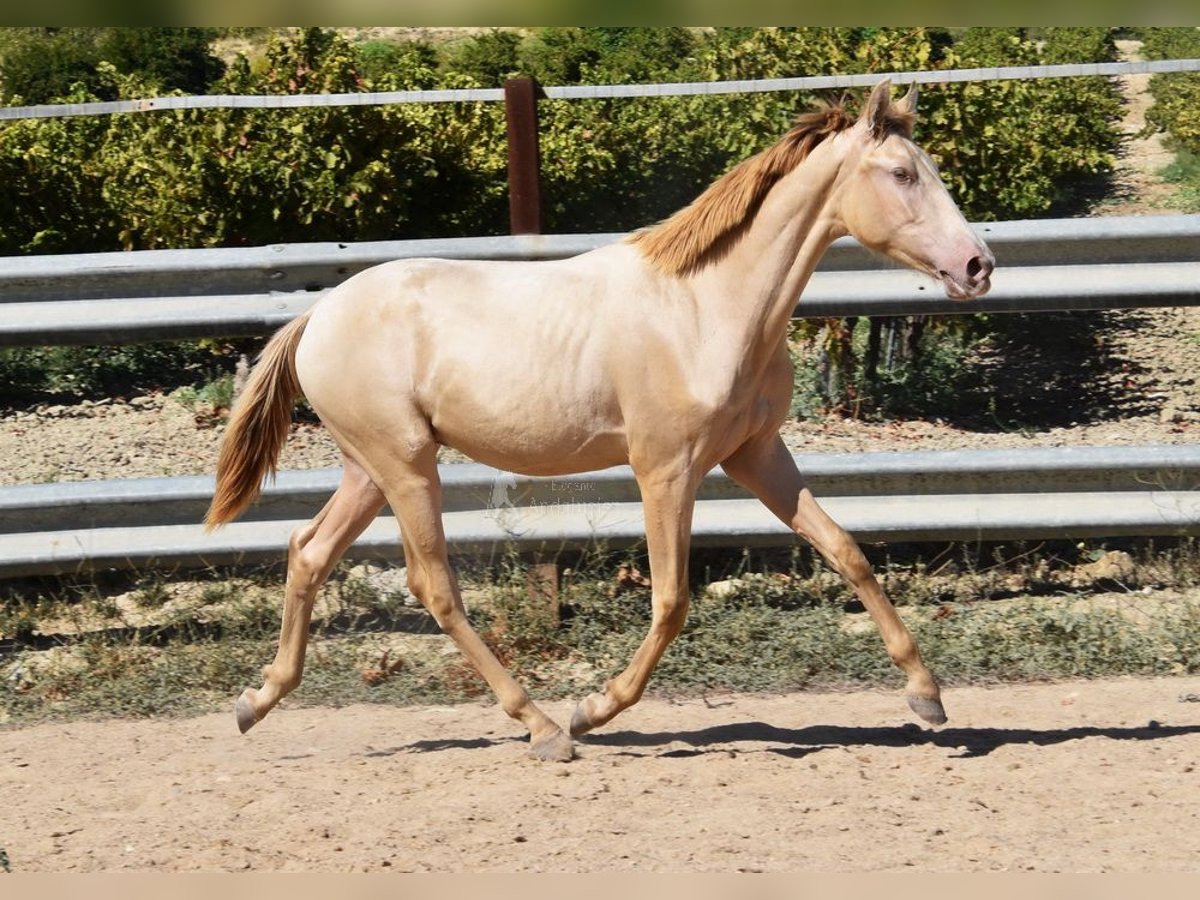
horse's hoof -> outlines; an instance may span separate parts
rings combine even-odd
[[[569,728],[570,733],[572,737],[577,737],[587,732],[592,729],[593,725],[585,711],[583,702],[580,702],[576,707],[572,715]]]
[[[566,762],[574,759],[574,748],[571,739],[561,731],[557,731],[552,735],[535,743],[531,743],[530,754],[537,759],[544,762]]]
[[[253,705],[249,696],[250,692],[248,689],[238,699],[235,704],[235,712],[240,733],[244,734],[258,721],[258,717],[255,712]]]
[[[933,725],[942,725],[948,720],[940,699],[922,697],[914,695],[908,695],[907,700],[910,707],[920,718]]]

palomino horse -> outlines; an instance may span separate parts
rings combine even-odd
[[[907,702],[928,723],[945,722],[939,687],[854,540],[818,507],[778,433],[790,403],[793,375],[785,341],[793,308],[825,249],[842,234],[936,279],[953,299],[977,298],[987,290],[995,261],[948,195],[930,158],[911,141],[916,92],[893,104],[887,81],[876,86],[856,121],[837,105],[806,113],[778,143],[734,168],[675,216],[615,244],[565,260],[530,262],[408,260],[376,265],[341,284],[271,339],[234,410],[221,451],[216,493],[206,521],[211,528],[234,518],[254,499],[287,437],[294,398],[302,391],[344,453],[344,478],[323,511],[291,536],[280,646],[260,689],[246,689],[235,706],[244,733],[301,681],[313,599],[337,560],[388,502],[399,520],[410,588],[491,686],[504,710],[528,728],[533,755],[557,761],[573,757],[572,741],[504,668],[469,623],[447,555],[436,453],[445,444],[495,468],[547,477],[630,463],[641,491],[652,578],[652,624],[626,669],[579,703],[569,724],[572,736],[604,724],[639,699],[656,664],[683,625],[688,602],[687,565],[693,505],[701,478],[718,464],[824,556],[852,587],[878,626],[888,654],[907,677]]]

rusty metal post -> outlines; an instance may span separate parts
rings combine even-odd
[[[510,205],[510,226],[512,234],[541,234],[540,164],[537,106],[538,99],[544,95],[539,84],[532,78],[522,77],[507,80],[504,84],[508,150],[508,174]]]
[[[562,569],[557,559],[542,553],[534,553],[527,556],[527,568],[526,582],[531,602],[544,609],[550,621],[556,624],[560,622],[560,592]]]

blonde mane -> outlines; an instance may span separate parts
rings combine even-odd
[[[710,258],[714,250],[735,236],[754,215],[771,187],[800,164],[822,140],[851,126],[855,122],[841,104],[823,104],[816,109],[799,116],[794,125],[775,145],[743,161],[711,185],[692,203],[659,224],[637,231],[627,239],[639,248],[651,263],[665,274],[682,275],[695,271]],[[894,129],[911,134],[913,117],[894,108],[875,131],[879,139]]]

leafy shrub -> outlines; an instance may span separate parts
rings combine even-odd
[[[498,104],[465,103],[291,110],[208,110],[17,122],[0,128],[1,251],[14,252],[237,245],[306,240],[349,240],[500,233],[506,227],[504,115]],[[340,92],[494,84],[511,72],[528,72],[547,83],[749,78],[1052,61],[1071,56],[1105,57],[1112,49],[1104,29],[1047,29],[1041,45],[1010,29],[970,29],[955,43],[945,31],[917,28],[738,28],[701,32],[679,28],[546,28],[523,40],[511,31],[486,32],[448,52],[425,45],[352,44],[333,32],[309,29],[274,37],[254,66],[242,57],[209,89],[222,93]],[[708,97],[544,102],[541,107],[545,220],[552,231],[631,229],[666,216],[687,202],[736,161],[772,143],[812,95],[785,92]],[[1026,217],[1068,208],[1081,184],[1110,166],[1117,106],[1111,85],[1095,78],[931,86],[923,94],[928,147],[971,218]],[[148,57],[129,71],[105,61],[67,95],[70,100],[144,96],[174,85],[197,86],[202,76],[157,71]],[[204,68],[202,29],[118,29],[106,39],[112,55],[135,61],[158,41],[191,42],[190,71]]]
[[[103,346],[12,348],[0,349],[0,399],[10,399],[32,395],[64,395],[81,397],[128,396],[191,383],[213,365],[214,354],[221,352],[221,346],[194,342],[158,342],[113,347]]]
[[[115,99],[113,87],[100,70],[100,63],[107,62],[126,75],[136,73],[164,89],[176,89],[201,94],[221,76],[225,66],[210,50],[211,43],[218,34],[217,29],[192,27],[79,28],[47,27],[10,29],[0,53],[4,98],[10,102],[17,98],[28,104],[44,104],[67,95],[79,84],[107,99]]]
[[[217,34],[217,29],[197,27],[104,28],[97,47],[100,56],[124,73],[136,73],[167,90],[178,90],[188,93],[204,93],[224,74],[225,64],[212,53],[210,47]]]
[[[86,28],[30,27],[6,30],[0,68],[3,84],[3,98],[7,104],[16,100],[26,104],[41,104],[69,94],[77,83],[87,83],[93,78],[100,55],[96,44],[100,29]]]
[[[1200,73],[1174,73],[1152,75],[1149,88],[1154,98],[1154,104],[1145,112],[1148,129],[1166,133],[1178,147],[1194,153],[1200,153]],[[1200,29],[1190,27],[1144,28],[1142,54],[1149,59],[1194,58],[1200,57]]]
[[[33,119],[16,121],[0,126],[0,245],[0,253],[39,253],[84,252],[116,248],[113,238],[114,212],[103,195],[103,186],[91,165],[95,149],[103,144],[109,123],[97,116],[62,119]],[[80,87],[65,97],[70,103],[91,100],[96,97]]]
[[[454,51],[448,66],[451,70],[466,75],[485,87],[499,87],[519,69],[518,50],[522,38],[512,31],[493,29],[475,36]]]
[[[1099,77],[982,82],[948,85],[923,92],[920,132],[929,134],[924,145],[941,167],[942,176],[968,218],[974,220],[1029,218],[1074,212],[1086,197],[1091,181],[1110,172],[1115,162],[1121,102],[1115,82]],[[1047,29],[1044,45],[1033,42],[1020,29],[972,28],[945,53],[944,64],[949,68],[1032,65],[1056,62],[1104,62],[1113,60],[1115,51],[1104,29]],[[1088,42],[1080,31],[1094,32]],[[1090,48],[1084,59],[1077,55]]]

